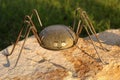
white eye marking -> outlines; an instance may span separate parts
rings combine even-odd
[[[60,44],[62,45],[60,46],[66,46],[66,43],[64,42]]]
[[[56,48],[58,45],[58,43],[56,42],[53,44]]]

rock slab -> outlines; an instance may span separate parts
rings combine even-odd
[[[20,49],[22,45],[23,41],[19,41],[19,42],[16,47],[15,50],[11,56],[7,57],[4,55],[10,53],[11,49],[12,49],[13,45],[9,46],[5,49],[1,51],[0,52],[0,80],[120,80],[120,44],[120,30],[109,30],[109,35],[110,33],[115,35],[117,35],[116,39],[110,38],[109,39],[110,35],[105,38],[99,36],[106,36],[108,31],[98,34],[98,35],[100,38],[100,40],[103,40],[103,46],[109,50],[110,51],[103,50],[98,42],[94,42],[99,53],[104,62],[108,63],[110,63],[106,65],[99,61],[99,57],[98,57],[94,48],[90,40],[82,39],[84,38],[79,38],[77,45],[71,48],[65,50],[55,51],[48,50],[41,47],[39,45],[36,40],[34,36],[29,37],[26,42],[23,50],[21,55],[19,59],[16,67],[14,67],[15,64],[17,59],[18,59]],[[107,42],[104,41],[106,40]]]

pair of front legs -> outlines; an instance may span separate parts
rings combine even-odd
[[[33,14],[35,14],[36,15],[40,25],[42,28],[42,24],[39,16],[37,10],[34,9],[32,14],[30,15],[32,16],[26,15],[24,18],[24,20],[22,25],[22,29],[20,31],[15,43],[13,46],[12,51],[11,50],[10,54],[6,54],[7,57],[11,55],[12,55],[13,52],[16,46],[22,35],[24,30],[25,30],[24,37],[25,38],[20,50],[20,52],[14,67],[17,65],[19,59],[21,54],[24,47],[24,45],[29,35],[30,31],[32,31],[36,38],[39,44],[41,43],[41,40],[40,40],[38,32],[32,20]]]

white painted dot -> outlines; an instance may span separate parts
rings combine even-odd
[[[57,47],[58,45],[58,43],[54,43],[54,46]]]
[[[66,43],[62,42],[64,43],[61,43],[61,46],[66,46]]]

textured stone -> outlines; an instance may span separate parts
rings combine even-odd
[[[116,37],[117,39],[118,40],[114,39],[117,43],[117,44],[114,42],[112,38],[108,38],[110,35],[106,38],[103,38],[107,40],[108,39],[107,44],[105,41],[103,45],[103,46],[108,49],[110,50],[108,51],[106,51],[100,48],[100,44],[97,42],[95,42],[95,43],[97,47],[96,47],[100,55],[104,61],[105,62],[110,64],[106,65],[105,65],[100,62],[95,50],[94,49],[93,45],[92,45],[90,40],[86,40],[81,38],[80,37],[77,44],[78,45],[71,48],[65,50],[55,51],[48,50],[41,47],[39,45],[34,37],[34,36],[28,38],[26,42],[23,50],[19,60],[16,67],[14,69],[14,66],[18,57],[21,46],[23,42],[24,41],[19,41],[19,42],[16,47],[15,50],[11,56],[7,57],[4,56],[4,54],[6,54],[10,53],[11,49],[12,49],[13,45],[8,47],[0,52],[0,79],[3,80],[120,80],[120,76],[119,78],[120,72],[120,46],[118,45],[120,41],[119,39],[120,33],[118,29],[116,35],[119,37]],[[97,35],[102,36],[103,33],[105,37],[106,37],[104,32]],[[113,44],[108,44],[109,42],[109,41]],[[102,40],[104,39],[100,37],[101,41]],[[115,33],[114,30],[110,30]]]

